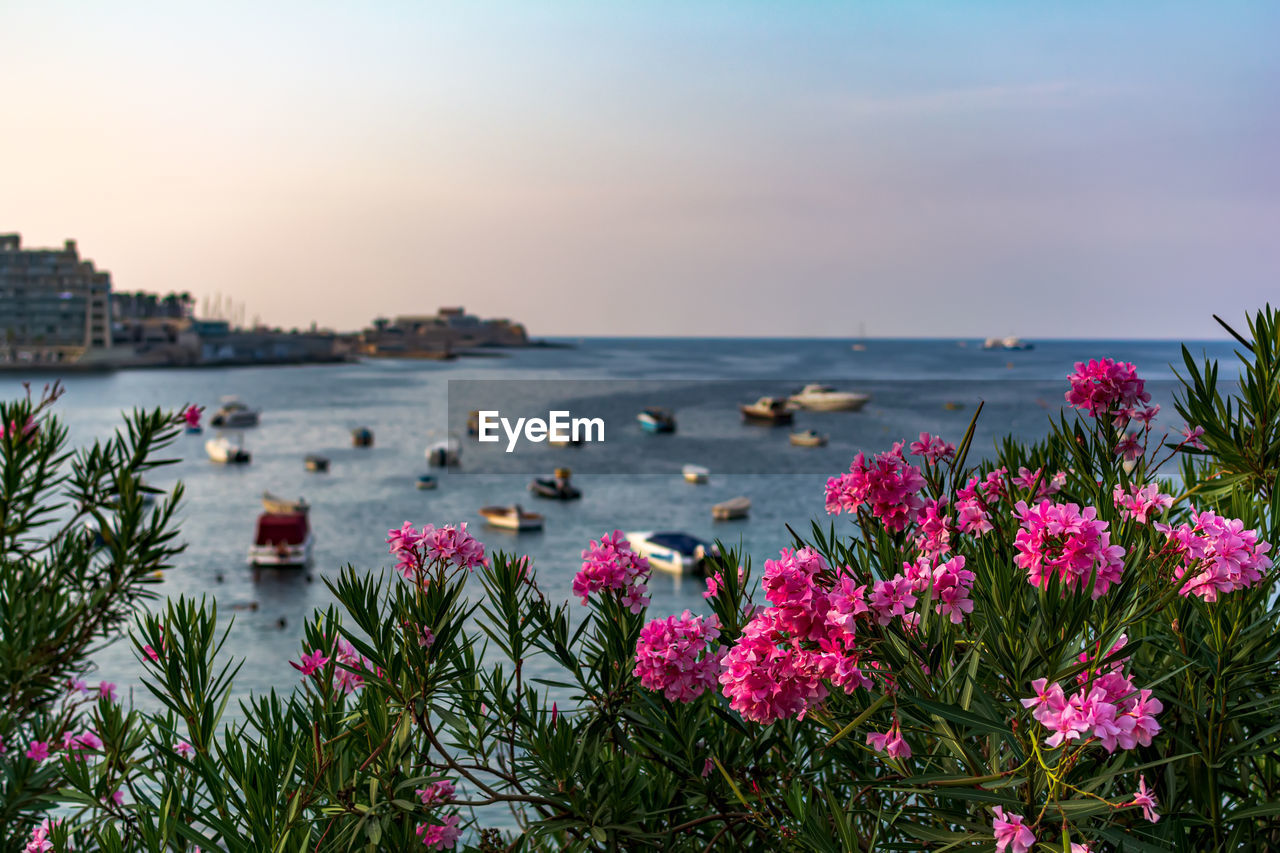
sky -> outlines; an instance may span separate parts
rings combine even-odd
[[[20,231],[27,246],[57,246],[70,237],[122,290],[179,291],[234,300],[270,324],[356,329],[379,315],[432,312],[442,304],[524,321],[532,335],[1219,337],[1211,313],[1237,318],[1280,294],[1280,3],[1258,3],[560,2],[228,2],[197,4],[4,0],[0,11],[0,233]]]

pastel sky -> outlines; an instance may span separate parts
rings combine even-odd
[[[231,296],[270,323],[358,328],[377,314],[429,313],[442,303],[524,320],[534,335],[896,335],[1067,337],[1217,337],[1210,313],[1236,317],[1280,293],[1280,3],[1040,3],[386,2],[118,3],[6,0],[0,9],[0,232],[20,231],[29,245],[57,245],[71,237],[121,288]]]

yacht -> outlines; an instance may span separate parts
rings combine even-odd
[[[832,387],[818,384],[809,384],[788,399],[791,404],[805,409],[817,411],[858,411],[871,399],[869,395],[860,393],[840,391]]]
[[[222,397],[220,409],[210,418],[210,424],[215,427],[232,428],[241,428],[259,425],[260,410],[252,409],[235,396]]]

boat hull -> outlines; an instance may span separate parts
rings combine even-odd
[[[210,423],[213,427],[234,428],[245,428],[259,425],[259,414],[255,412],[239,412],[241,413],[225,414],[218,413],[212,416]]]
[[[309,533],[301,544],[288,546],[258,545],[251,545],[248,552],[248,562],[255,567],[302,568],[311,564],[314,537]]]

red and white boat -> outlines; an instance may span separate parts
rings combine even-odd
[[[308,505],[304,500],[285,501],[264,493],[264,512],[258,517],[254,542],[249,549],[249,562],[255,566],[278,567],[304,567],[310,564],[314,539],[309,526]]]

